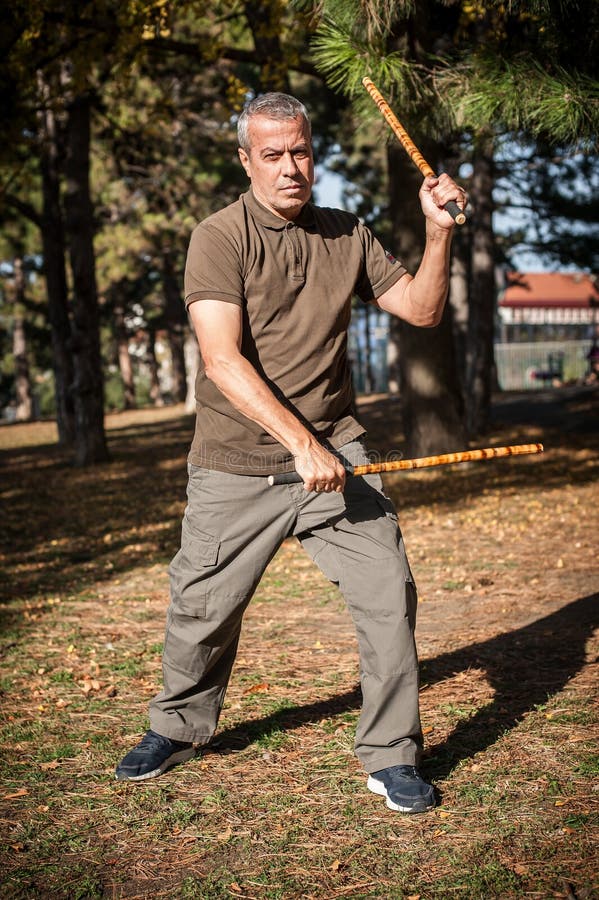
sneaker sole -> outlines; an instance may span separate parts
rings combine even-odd
[[[372,792],[378,795],[386,797],[386,805],[390,810],[411,814],[426,812],[432,810],[435,806],[435,801],[433,796],[430,801],[423,799],[408,807],[399,805],[389,798],[385,784],[369,775],[367,783],[367,788]]]
[[[185,762],[196,756],[197,751],[193,747],[174,753],[169,757],[157,768],[147,773],[136,775],[130,775],[121,772],[117,769],[115,774],[116,780],[127,781],[139,781],[144,780],[158,776],[174,765]]]

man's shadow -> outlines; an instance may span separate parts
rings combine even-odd
[[[563,688],[583,667],[586,657],[586,642],[598,623],[597,606],[599,593],[580,598],[557,611],[520,628],[428,660],[423,665],[422,681],[430,686],[471,668],[484,669],[495,694],[492,702],[465,721],[460,722],[444,742],[432,747],[426,770],[431,777],[445,778],[460,760],[471,757],[489,746],[508,729],[515,727],[529,711]],[[352,690],[314,703],[288,708],[219,732],[211,745],[215,751],[239,750],[276,731],[287,731],[351,710],[358,710],[361,702],[360,689]]]

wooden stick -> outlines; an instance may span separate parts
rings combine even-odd
[[[543,452],[543,445],[539,443],[480,449],[468,450],[427,457],[369,464],[358,465],[353,467],[353,474],[358,475],[414,469],[483,460],[495,458],[527,454],[535,454]]]
[[[436,177],[432,168],[424,158],[375,85],[369,77],[364,77],[361,82],[378,107],[381,113],[404,148],[414,163],[425,177],[431,176]],[[458,225],[463,225],[467,218],[456,202],[452,200],[445,205],[445,210],[450,213]]]
[[[347,469],[348,474],[356,476],[414,469],[497,458],[528,454],[538,454],[543,452],[544,448],[542,443],[527,444],[481,449],[467,450],[433,456],[357,465]],[[296,483],[303,481],[296,471],[288,473],[267,476],[269,485]]]

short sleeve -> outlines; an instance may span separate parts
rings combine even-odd
[[[363,264],[360,276],[355,286],[355,292],[363,302],[370,302],[377,299],[402,277],[408,272],[403,265],[389,252],[385,250],[380,242],[368,228],[358,222],[358,229],[363,249]]]
[[[197,300],[206,299],[214,299],[232,303],[241,306],[244,298],[242,267],[239,249],[231,238],[220,229],[201,222],[194,230],[191,237],[186,262],[184,281],[185,306]]]

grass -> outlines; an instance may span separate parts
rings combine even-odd
[[[360,701],[354,632],[341,598],[290,540],[279,551],[248,610],[236,665],[215,743],[194,760],[148,783],[116,783],[113,766],[145,729],[147,702],[160,687],[160,656],[168,587],[164,562],[175,548],[184,501],[185,456],[192,421],[169,410],[110,417],[113,463],[89,472],[72,471],[48,440],[47,425],[0,428],[6,527],[0,540],[9,581],[4,587],[6,629],[0,640],[0,688],[2,692],[1,803],[3,898],[228,898],[436,900],[538,897],[588,900],[596,895],[598,757],[595,649],[599,435],[569,427],[565,402],[563,428],[529,430],[549,448],[543,460],[517,460],[389,478],[386,489],[396,501],[420,594],[418,638],[422,665],[421,702],[426,744],[423,769],[438,790],[439,806],[427,816],[399,817],[365,789],[365,778],[352,752]],[[374,444],[400,444],[395,404],[376,397],[362,404]],[[488,443],[520,443],[522,427],[504,420]],[[596,414],[596,395],[589,396],[588,421]]]

